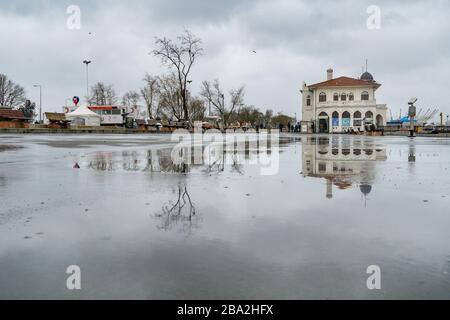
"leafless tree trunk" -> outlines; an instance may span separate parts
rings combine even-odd
[[[182,99],[183,117],[185,121],[189,121],[189,114],[187,98],[187,91],[188,77],[195,62],[197,57],[201,55],[203,51],[201,47],[201,39],[197,38],[189,31],[185,30],[183,34],[177,38],[178,44],[174,43],[172,40],[165,38],[156,38],[156,44],[158,48],[153,51],[153,53],[156,57],[160,57],[162,62],[175,70],[177,77],[181,99]]]

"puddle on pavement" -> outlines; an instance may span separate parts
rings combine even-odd
[[[261,150],[248,147],[224,156],[212,164],[199,163],[179,165],[172,162],[170,136],[158,136],[146,141],[146,136],[126,137],[127,145],[116,143],[118,136],[86,137],[8,137],[8,143],[24,147],[0,155],[0,190],[2,205],[0,212],[0,298],[64,298],[207,299],[380,299],[450,298],[450,238],[449,189],[450,145],[448,139],[342,136],[284,136],[277,151],[279,171],[271,175],[261,175]],[[65,289],[66,267],[79,264],[82,271],[83,290],[75,294]],[[367,291],[367,266],[380,265],[383,277],[381,291]],[[109,141],[105,144],[91,143],[87,140]],[[77,162],[81,169],[72,168]]]

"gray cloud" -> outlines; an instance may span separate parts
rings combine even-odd
[[[37,91],[31,86],[36,82],[44,85],[44,107],[48,110],[60,110],[66,99],[76,95],[84,96],[85,88],[84,67],[81,62],[86,58],[92,59],[90,82],[103,81],[114,84],[119,93],[140,88],[144,72],[161,73],[167,70],[147,52],[152,51],[155,35],[174,37],[187,27],[203,39],[205,54],[194,69],[192,90],[198,92],[202,80],[220,78],[227,89],[246,84],[247,103],[292,114],[300,114],[299,88],[303,80],[309,83],[324,80],[326,68],[333,66],[337,75],[359,76],[365,58],[369,59],[369,68],[377,80],[383,84],[378,93],[378,102],[387,103],[396,114],[400,108],[406,109],[405,102],[413,95],[418,96],[423,107],[438,107],[449,114],[450,108],[444,104],[448,97],[446,85],[450,82],[449,45],[447,40],[450,29],[447,19],[450,9],[449,1],[410,1],[406,3],[387,1],[305,1],[289,0],[267,1],[260,0],[248,1],[166,0],[92,1],[0,1],[0,36],[2,47],[0,51],[0,71],[25,86],[31,99],[37,100]],[[71,4],[78,4],[82,10],[82,29],[73,31],[66,28],[66,7]],[[378,4],[382,11],[382,26],[380,30],[366,29],[367,5]]]

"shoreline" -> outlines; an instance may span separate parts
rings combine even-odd
[[[0,134],[22,134],[26,135],[43,134],[70,134],[74,135],[81,134],[116,134],[127,135],[146,134],[150,135],[157,134],[171,134],[171,131],[148,131],[136,129],[106,128],[82,128],[64,129],[42,128],[0,128]],[[435,134],[425,133],[416,133],[415,137],[427,137],[434,138],[438,137],[442,138],[446,138],[450,137],[450,133],[439,133]],[[384,132],[384,136],[409,136],[409,132],[405,131],[398,131],[394,132]],[[325,134],[313,133],[304,134],[304,133],[297,132],[289,134],[295,134],[300,136],[307,135],[323,135]],[[330,135],[344,135],[340,133],[329,134]]]

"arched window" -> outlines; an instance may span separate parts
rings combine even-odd
[[[344,93],[342,93],[341,96],[341,101],[346,101],[347,99],[347,95]]]
[[[362,92],[361,96],[361,100],[364,101],[368,101],[369,99],[369,93],[367,91],[363,91],[365,92]]]
[[[325,112],[321,112],[319,115],[319,117],[328,117],[328,114]]]
[[[307,106],[311,106],[311,96],[308,95],[306,99],[306,104]]]
[[[377,115],[376,120],[376,124],[379,128],[379,126],[383,126],[384,124],[383,117],[381,115]]]
[[[353,126],[358,127],[362,125],[362,121],[361,120],[362,116],[361,112],[357,111],[354,114],[354,122]]]
[[[351,116],[349,112],[345,111],[342,115],[342,126],[346,127],[350,127],[350,120]]]
[[[346,148],[344,149],[342,149],[342,154],[347,156],[348,155],[352,154],[351,153],[351,150]]]
[[[332,118],[332,125],[335,127],[339,126],[339,114],[336,110],[334,113],[333,111]]]
[[[365,117],[367,119],[373,119],[373,113],[371,111],[367,111],[369,112],[366,112]]]
[[[334,101],[338,101],[339,99],[339,94],[338,93],[334,93],[333,98]]]
[[[319,94],[319,102],[325,102],[327,101],[327,97],[326,93],[323,92]]]
[[[354,101],[354,95],[355,94],[351,93],[349,95],[349,101]]]

